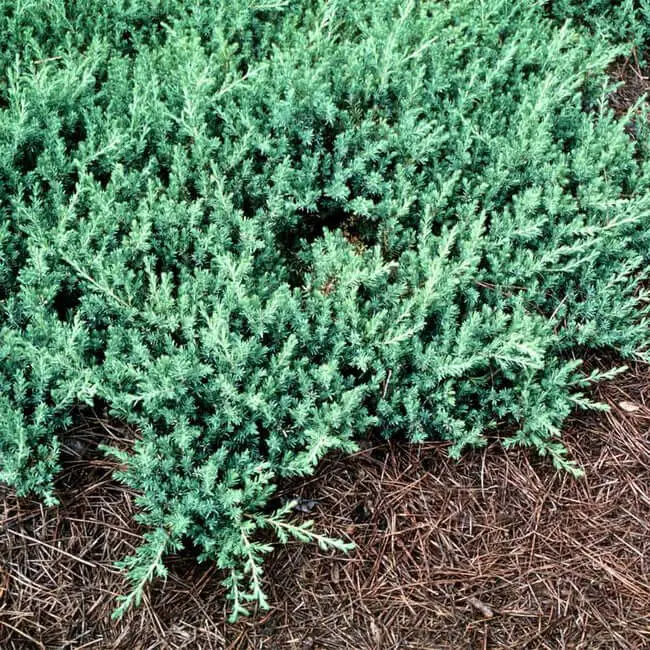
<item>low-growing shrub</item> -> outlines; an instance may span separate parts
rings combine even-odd
[[[607,64],[630,49],[578,24],[563,23],[544,3],[461,0],[291,0],[230,1],[132,0],[17,2],[3,3],[0,101],[0,479],[22,493],[38,493],[50,504],[59,460],[59,438],[81,406],[102,404],[141,432],[132,450],[106,450],[121,460],[120,480],[139,492],[140,520],[149,530],[144,545],[122,563],[134,582],[119,611],[140,598],[145,582],[165,572],[164,557],[188,543],[224,570],[235,616],[251,601],[266,605],[261,587],[262,557],[270,548],[257,533],[261,529],[344,548],[289,518],[290,505],[274,512],[269,505],[278,481],[309,473],[328,450],[350,450],[366,434],[445,439],[453,456],[500,433],[506,445],[528,445],[573,472],[558,433],[574,406],[594,407],[583,390],[601,375],[583,373],[576,350],[609,349],[624,357],[644,357],[648,341],[646,278],[650,235],[650,176],[647,129],[639,117],[634,140],[607,106]]]

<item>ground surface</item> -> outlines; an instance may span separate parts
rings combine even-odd
[[[313,517],[319,530],[356,541],[357,549],[346,557],[295,544],[277,550],[268,563],[266,581],[272,610],[228,626],[218,571],[195,564],[191,553],[171,560],[168,581],[154,584],[141,608],[118,623],[110,619],[115,596],[126,587],[112,563],[137,547],[142,532],[133,521],[133,496],[110,477],[115,466],[95,451],[98,441],[128,445],[134,434],[98,415],[67,434],[65,470],[59,481],[61,506],[47,510],[34,501],[16,499],[9,491],[2,492],[0,544],[0,648],[5,649],[283,649],[357,649],[650,648],[650,368],[641,365],[599,389],[600,397],[611,405],[611,413],[575,416],[563,434],[572,455],[585,468],[585,479],[575,480],[554,471],[550,463],[522,451],[506,454],[497,442],[454,463],[446,458],[444,445],[369,444],[353,458],[330,458],[311,480],[286,488],[284,496],[301,498],[299,517]],[[612,74],[626,83],[612,96],[611,104],[619,116],[649,87],[646,75],[632,56],[612,66]]]

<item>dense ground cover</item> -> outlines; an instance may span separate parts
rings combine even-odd
[[[574,406],[595,406],[583,392],[604,373],[584,373],[577,350],[609,348],[624,358],[645,358],[648,340],[646,280],[650,217],[647,120],[642,105],[616,116],[607,103],[609,63],[646,39],[646,5],[594,3],[589,19],[566,24],[579,3],[335,1],[267,2],[69,2],[5,3],[0,18],[4,44],[0,85],[0,478],[23,494],[35,493],[52,503],[62,434],[85,405],[105,408],[140,431],[133,448],[107,450],[122,463],[117,477],[137,492],[138,518],[148,531],[140,548],[124,562],[134,582],[126,607],[153,575],[163,575],[166,554],[190,546],[224,570],[235,615],[251,600],[263,603],[260,560],[270,547],[257,536],[259,529],[314,538],[271,501],[278,480],[309,473],[330,449],[350,450],[369,432],[416,441],[432,438],[448,441],[452,456],[501,432],[506,446],[529,445],[564,469],[576,471],[559,438],[560,427]]]

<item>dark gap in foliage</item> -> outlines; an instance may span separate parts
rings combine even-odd
[[[72,168],[71,166],[70,170],[62,179],[63,188],[66,193],[71,194],[74,192],[77,185],[79,181],[79,172],[78,168]]]
[[[136,50],[133,41],[132,35],[130,30],[122,30],[120,37],[120,45],[122,50],[127,56],[131,56],[135,54]]]
[[[354,214],[342,207],[338,201],[322,198],[318,203],[318,209],[314,212],[299,211],[302,217],[300,224],[304,224],[302,230],[304,239],[310,244],[322,237],[326,230],[332,232],[340,230],[344,236],[354,246],[371,245],[375,243],[373,236],[376,236],[376,227],[366,219]]]
[[[435,337],[440,333],[441,327],[440,317],[436,316],[430,316],[426,321],[424,326],[421,331],[421,339],[425,345],[434,340]]]
[[[305,240],[310,243],[321,237],[326,230],[331,231],[342,230],[352,224],[353,219],[352,215],[337,202],[329,199],[322,199],[315,213],[306,213],[301,221],[304,226],[303,230]]]
[[[61,134],[65,142],[65,151],[69,154],[79,147],[77,146],[87,138],[87,132],[85,124],[83,120],[79,119],[74,122],[70,127],[62,129],[62,133]]]
[[[259,208],[262,206],[262,202],[258,199],[256,199],[252,196],[250,192],[243,192],[239,199],[240,203],[239,204],[242,211],[245,217],[250,218],[254,217]]]
[[[51,190],[51,186],[50,181],[46,179],[39,176],[40,175],[35,174],[35,182],[33,186],[33,194],[37,195],[40,198],[48,198]]]
[[[106,354],[105,345],[102,344],[95,346],[92,356],[97,365],[102,365],[106,358]],[[104,333],[107,331],[107,328],[102,328]]]
[[[40,156],[44,149],[44,143],[41,141],[28,140],[20,145],[13,158],[13,165],[17,172],[24,175],[35,170]]]
[[[162,163],[158,159],[157,172],[157,176],[163,188],[168,188],[170,181],[171,169],[168,164]]]
[[[76,310],[79,306],[81,301],[82,293],[81,289],[77,283],[72,284],[67,281],[56,295],[53,301],[53,307],[60,321],[66,322],[69,318],[70,313]]]
[[[194,179],[189,179],[185,185],[185,191],[188,202],[195,202],[201,198],[201,193]]]
[[[309,212],[302,210],[297,210],[298,220],[294,227],[284,229],[278,232],[276,239],[278,247],[286,261],[290,278],[289,282],[290,286],[302,286],[304,273],[308,270],[308,265],[304,258],[311,245],[318,239],[322,237],[326,230],[333,232],[344,228],[350,223],[352,218],[350,214],[334,201],[325,199],[320,202],[319,209],[315,212]],[[348,236],[353,237],[352,232]]]
[[[104,90],[104,86],[108,81],[109,77],[108,68],[102,66],[99,70],[95,71],[94,76],[94,88],[97,98],[103,97],[102,93]]]
[[[101,161],[92,161],[86,170],[100,186],[102,190],[106,189],[112,177],[112,170],[104,166]]]

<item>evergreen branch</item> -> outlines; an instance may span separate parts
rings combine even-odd
[[[144,545],[138,548],[135,554],[117,563],[118,568],[128,569],[128,574],[133,582],[129,593],[118,597],[119,605],[112,614],[113,619],[120,619],[133,605],[138,606],[142,599],[145,587],[150,583],[155,576],[166,576],[166,569],[162,563],[162,559],[168,548],[170,539],[164,534],[161,535],[158,531],[148,538]]]
[[[348,552],[352,550],[356,547],[354,543],[327,536],[314,532],[312,529],[314,522],[310,520],[296,524],[286,521],[284,518],[287,513],[295,508],[297,503],[295,500],[289,502],[280,510],[270,517],[265,515],[255,515],[254,519],[264,526],[269,527],[275,530],[280,540],[285,544],[290,536],[302,542],[316,542],[322,551],[335,550],[343,552]]]
[[[261,585],[260,579],[262,572],[259,556],[254,553],[253,547],[249,541],[243,529],[240,530],[244,553],[246,557],[245,567],[247,572],[250,576],[250,580],[252,585],[252,595],[256,600],[258,604],[262,609],[267,610],[270,608],[268,601]],[[257,549],[259,551],[267,552],[271,550],[270,547],[265,546]]]
[[[84,271],[79,265],[68,257],[61,251],[58,251],[62,260],[74,270],[80,278],[84,279],[101,292],[110,298],[119,305],[127,309],[132,309],[132,305],[129,303],[124,301],[120,298],[108,287],[101,284]]]
[[[280,9],[285,8],[290,5],[290,0],[278,0],[270,2],[257,4],[248,4],[249,9],[253,10],[264,11],[275,9]]]

